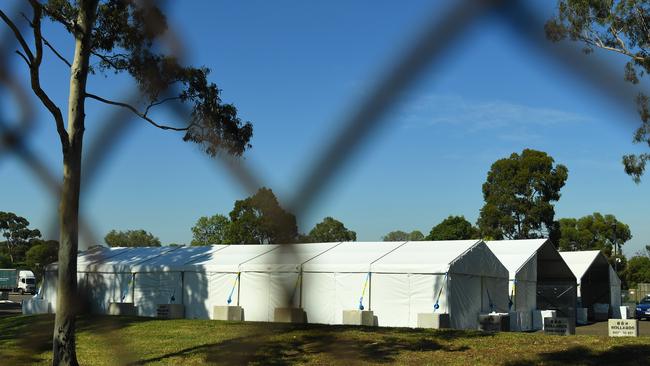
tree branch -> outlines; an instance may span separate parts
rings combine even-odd
[[[133,106],[127,103],[119,102],[110,100],[90,93],[85,93],[86,97],[93,99],[106,104],[117,106],[125,108],[129,110],[142,119],[146,121],[152,125],[158,128],[163,130],[180,131],[186,131],[193,125],[191,124],[186,127],[175,127],[164,125],[159,124],[147,116],[146,114],[139,111]]]
[[[33,58],[30,67],[31,86],[33,91],[54,117],[57,129],[61,142],[63,150],[67,150],[69,143],[69,137],[64,124],[63,116],[61,111],[42,88],[40,84],[40,67],[43,53],[41,29],[41,21],[42,9],[40,3],[35,0],[29,0],[33,10],[33,18],[30,24],[33,29],[34,39],[36,54]]]
[[[29,64],[30,64],[34,57],[32,52],[20,31],[12,20],[0,9],[0,18],[7,24],[14,34],[17,40],[20,44],[25,54],[30,61]]]

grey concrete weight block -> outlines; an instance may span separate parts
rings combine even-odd
[[[244,321],[244,312],[242,307],[238,306],[213,306],[213,320],[238,321]]]
[[[109,304],[108,313],[109,315],[124,316],[136,316],[137,314],[136,308],[133,303],[117,303],[113,302]]]
[[[418,313],[418,320],[417,325],[419,328],[442,329],[450,328],[450,318],[449,314],[445,313]]]
[[[305,311],[301,308],[295,308],[291,307],[289,308],[275,308],[274,313],[274,322],[287,323],[306,323],[306,315]]]
[[[351,310],[343,310],[343,324],[348,325],[352,325],[375,326],[376,324],[375,319],[373,311]]]

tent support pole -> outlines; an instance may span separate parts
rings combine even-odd
[[[184,272],[185,271],[181,272],[181,304],[185,305],[184,304]]]
[[[131,286],[132,287],[131,292],[131,303],[134,304],[135,304],[135,284],[136,272],[132,273],[132,277]]]
[[[238,272],[237,275],[237,306],[240,306],[240,296],[241,278],[241,272]]]

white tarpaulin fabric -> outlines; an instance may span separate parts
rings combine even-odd
[[[370,267],[373,262],[405,243],[406,242],[345,242],[319,255],[303,264],[302,305],[310,323],[337,324],[342,324],[342,311],[347,310],[358,310],[360,303],[367,308],[369,298],[368,287]],[[364,286],[366,290],[364,295]]]
[[[434,311],[434,303],[438,302],[439,307],[436,311],[449,313],[452,327],[462,329],[476,329],[478,325],[478,314],[484,312],[508,310],[508,271],[490,250],[484,242],[473,240],[463,241],[407,242],[381,258],[371,265],[372,277],[370,286],[371,306],[379,325],[394,326],[416,326],[418,313],[430,313]],[[427,289],[425,295],[421,294],[421,289]]]
[[[302,265],[312,259],[319,256],[340,244],[341,243],[314,243],[310,244],[302,244],[280,245],[274,250],[247,261],[241,265],[240,305],[244,309],[244,319],[254,321],[272,321],[275,309],[279,307],[299,307],[302,302],[301,286],[303,288]]]

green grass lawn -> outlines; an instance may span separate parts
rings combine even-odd
[[[492,334],[473,331],[441,331],[398,328],[369,328],[344,326],[290,325],[267,323],[234,323],[204,320],[155,320],[144,318],[93,316],[82,317],[78,323],[78,357],[81,365],[107,365],[122,364],[145,365],[283,365],[306,364],[329,365],[388,364],[417,365],[423,364],[438,365],[560,365],[570,364],[593,365],[650,365],[650,337],[617,339],[595,336],[548,336],[543,334],[503,333]],[[49,364],[53,319],[51,315],[0,317],[0,365]]]

